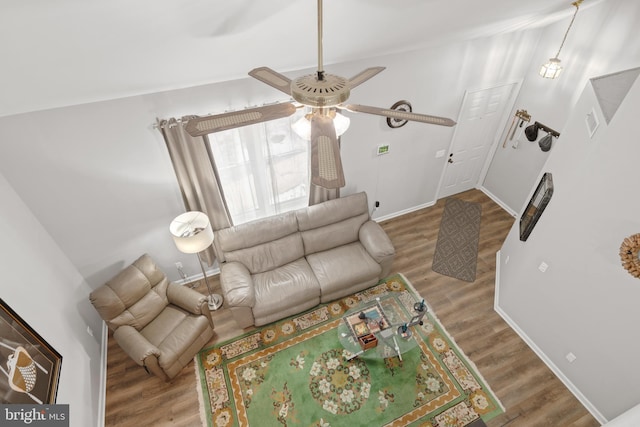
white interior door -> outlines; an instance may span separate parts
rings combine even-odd
[[[485,168],[488,155],[497,138],[498,129],[505,125],[505,114],[511,107],[515,99],[516,89],[519,83],[512,83],[486,89],[467,91],[464,97],[462,108],[456,126],[447,161],[441,182],[438,198],[442,198],[474,188],[478,185],[482,174],[486,173]]]

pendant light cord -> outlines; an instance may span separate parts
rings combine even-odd
[[[579,10],[579,7],[583,0],[578,0],[571,4],[576,7],[576,9],[573,16],[571,21],[565,33],[564,37],[562,41],[559,49],[555,57],[558,58],[565,42],[569,32],[573,24],[577,14]]]

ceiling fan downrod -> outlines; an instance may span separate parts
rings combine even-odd
[[[350,92],[350,85],[348,80],[343,77],[327,73],[323,70],[323,34],[322,30],[323,16],[322,0],[317,0],[318,12],[317,20],[318,24],[318,68],[315,73],[302,76],[295,79],[291,82],[290,90],[290,94],[294,100],[306,106],[314,108],[326,108],[333,107],[342,103],[348,99]]]
[[[323,19],[322,21],[323,14],[323,0],[318,0],[317,3],[318,35],[317,41],[318,47],[318,66],[317,77],[319,81],[324,80],[323,59],[323,44],[322,40],[323,34],[322,30],[323,26]]]

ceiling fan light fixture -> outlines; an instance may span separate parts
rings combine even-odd
[[[571,20],[557,53],[554,58],[550,58],[548,62],[542,65],[539,71],[539,75],[544,78],[554,79],[560,76],[563,68],[560,64],[560,58],[559,60],[560,53],[563,47],[569,32],[573,24],[579,9],[579,7],[583,0],[575,0],[572,4],[576,9]]]
[[[336,135],[339,137],[347,131],[350,125],[350,119],[347,117],[337,112],[335,112],[334,120],[334,124],[336,132]]]
[[[310,121],[313,113],[308,113],[292,124],[292,130],[303,139],[307,140],[311,140],[311,123]],[[336,111],[332,111],[328,114],[332,117],[337,137],[339,137],[348,130],[350,123],[350,119]]]
[[[292,124],[292,130],[300,137],[305,140],[310,140],[311,127],[310,120],[310,113],[300,118]]]

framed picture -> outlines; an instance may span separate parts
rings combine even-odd
[[[62,356],[54,349],[0,298],[0,404],[54,404],[56,399]]]
[[[520,241],[526,241],[552,197],[554,189],[553,181],[551,173],[544,173],[536,189],[522,215],[520,219]]]

